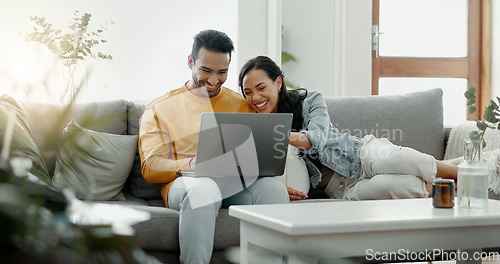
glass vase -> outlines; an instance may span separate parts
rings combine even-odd
[[[476,208],[483,208],[487,207],[488,199],[488,180],[489,172],[487,164],[482,159],[482,142],[478,141],[464,140],[464,161],[458,165],[457,186],[457,203],[459,207]]]

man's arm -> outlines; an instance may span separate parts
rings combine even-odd
[[[189,162],[191,158],[176,159],[176,158],[167,128],[161,126],[153,107],[148,107],[143,114],[140,127],[139,138],[139,151],[141,159],[141,172],[146,181],[150,183],[168,183],[174,180],[178,177],[175,171],[184,170],[189,170]],[[172,159],[172,155],[175,157]]]

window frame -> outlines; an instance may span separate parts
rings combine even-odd
[[[465,78],[468,82],[468,87],[475,87],[477,99],[474,105],[481,110],[472,114],[468,113],[467,120],[478,119],[484,115],[484,107],[490,104],[491,96],[491,0],[468,0],[468,56],[463,58],[435,57],[430,58],[420,57],[400,57],[378,56],[378,51],[372,50],[372,95],[379,95],[379,78],[384,77],[460,78]],[[380,0],[372,0],[373,9],[372,20],[372,25],[379,25]]]

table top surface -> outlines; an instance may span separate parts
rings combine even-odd
[[[244,221],[290,235],[301,235],[383,231],[417,229],[482,226],[500,226],[500,200],[488,200],[488,208],[476,209],[461,208],[457,206],[449,209],[433,208],[431,198],[420,198],[418,199],[384,200],[301,203],[262,205],[249,205],[231,206],[228,214]]]

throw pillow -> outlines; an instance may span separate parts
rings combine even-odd
[[[80,199],[105,201],[103,200],[126,200],[121,190],[130,172],[134,158],[137,146],[138,136],[134,135],[120,135],[98,132],[88,129],[80,127],[76,121],[72,120],[66,127],[63,132],[61,146],[57,153],[54,180],[54,186],[61,188],[69,188],[75,191],[76,197]]]
[[[309,176],[305,162],[299,155],[299,149],[289,144],[287,157],[284,174],[280,176],[276,176],[276,178],[283,182],[286,186],[302,192],[306,195],[309,191],[310,187],[310,181]]]
[[[47,169],[46,165],[34,140],[25,115],[21,108],[13,98],[3,94],[0,98],[0,147],[3,148],[3,142],[9,113],[13,113],[15,117],[13,132],[13,138],[10,146],[10,157],[27,157],[33,162],[33,166],[29,171],[34,175],[35,175],[42,181],[48,184],[52,181]]]

